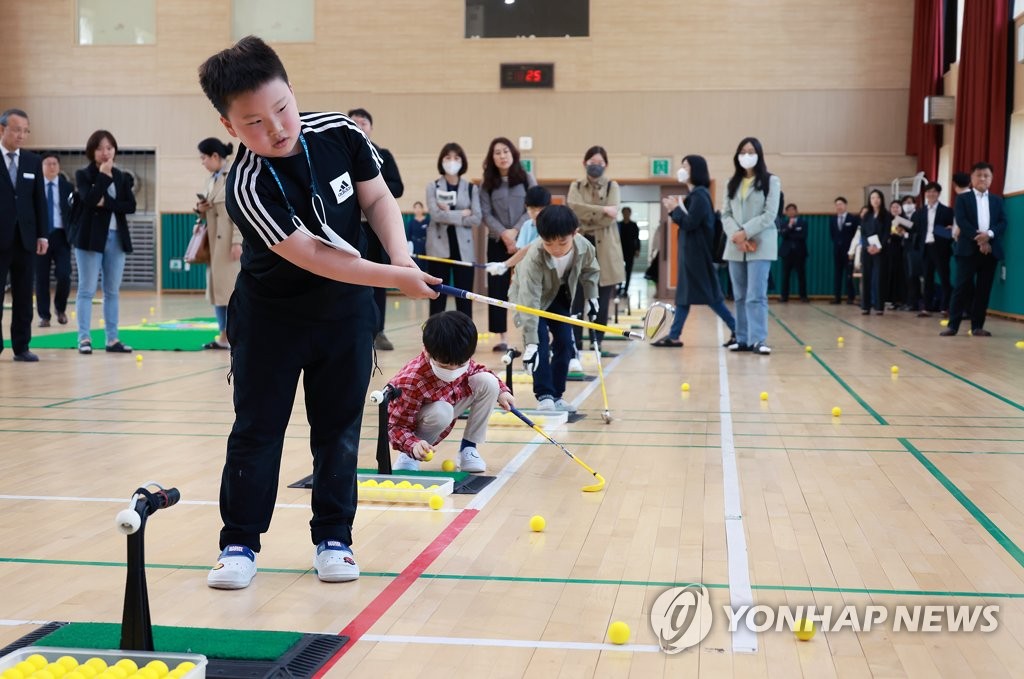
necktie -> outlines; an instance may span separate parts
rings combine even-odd
[[[47,183],[47,198],[49,221],[49,231],[53,230],[56,222],[55,215],[54,184],[53,180]]]
[[[12,185],[16,186],[17,172],[17,157],[16,153],[9,151],[7,155],[10,161],[9,164],[9,174]]]

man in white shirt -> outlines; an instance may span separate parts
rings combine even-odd
[[[60,161],[55,153],[43,154],[42,161],[48,221],[47,239],[48,243],[47,253],[37,256],[35,267],[37,314],[39,318],[39,327],[49,327],[51,323],[50,298],[50,279],[51,263],[54,270],[56,286],[53,302],[58,321],[62,326],[68,322],[66,311],[71,281],[70,204],[69,200],[73,191],[72,185],[61,173]]]
[[[957,278],[950,307],[948,328],[939,335],[952,336],[957,334],[964,310],[970,309],[972,335],[976,337],[986,337],[992,334],[984,328],[988,302],[998,262],[1003,258],[1002,238],[1007,226],[1002,198],[992,194],[989,190],[993,177],[992,166],[985,162],[978,162],[972,169],[971,179],[972,189],[958,196],[955,205],[955,218],[960,234],[953,248],[957,263]]]
[[[918,311],[918,317],[928,317],[932,311],[947,310],[952,291],[950,279],[950,263],[952,256],[951,228],[954,218],[953,210],[938,201],[943,188],[940,184],[933,182],[924,187],[925,202],[921,210],[916,210],[911,219],[912,225],[910,232],[910,248],[921,253],[924,279],[924,308]],[[941,301],[935,305],[935,279],[937,273],[939,277],[941,288]]]

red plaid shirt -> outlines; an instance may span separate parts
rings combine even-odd
[[[408,453],[420,439],[415,433],[417,414],[424,403],[445,401],[453,405],[471,395],[469,376],[482,372],[493,372],[470,358],[468,371],[451,383],[444,382],[433,373],[426,351],[420,354],[399,371],[389,383],[401,390],[401,396],[389,403],[389,438],[393,449]],[[454,420],[431,445],[436,444],[448,436],[455,424]],[[500,392],[510,391],[504,383],[498,378]]]

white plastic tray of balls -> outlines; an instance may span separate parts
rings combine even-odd
[[[6,674],[10,669],[20,673],[27,679],[36,673],[61,666],[56,672],[50,672],[50,676],[86,676],[99,677],[105,674],[109,676],[120,676],[120,672],[111,675],[106,669],[117,666],[124,674],[125,679],[149,677],[155,674],[160,679],[206,679],[207,657],[198,654],[66,648],[37,646],[28,646],[15,651],[0,659],[0,674]],[[148,672],[138,672],[148,667]],[[85,666],[90,670],[79,669]]]
[[[446,497],[452,494],[454,489],[454,478],[435,476],[413,476],[374,474],[357,474],[359,502],[397,502],[423,504],[429,502],[432,496]]]

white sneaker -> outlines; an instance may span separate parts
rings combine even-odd
[[[541,411],[552,411],[556,410],[555,402],[553,398],[549,397],[546,397],[539,400],[536,410]]]
[[[554,404],[556,410],[571,413],[577,413],[577,407],[565,400],[560,398],[561,399],[556,400]]]
[[[420,462],[414,458],[403,452],[398,455],[398,456],[393,466],[393,470],[406,471],[420,471]]]
[[[756,343],[751,349],[755,354],[766,355],[770,355],[772,351],[770,347],[766,344],[762,343]]]
[[[352,551],[350,547],[337,540],[322,540],[317,547],[313,562],[319,579],[324,582],[344,582],[358,579],[360,572]]]
[[[227,545],[220,555],[217,564],[208,572],[207,585],[212,588],[233,590],[247,588],[257,572],[255,561],[256,555],[251,549],[243,545]]]
[[[573,358],[569,360],[568,369],[568,373],[583,373],[583,368],[581,363],[578,358]]]
[[[458,467],[460,471],[471,473],[483,473],[486,469],[486,463],[480,456],[476,448],[472,447],[465,447],[459,453],[459,458]]]

